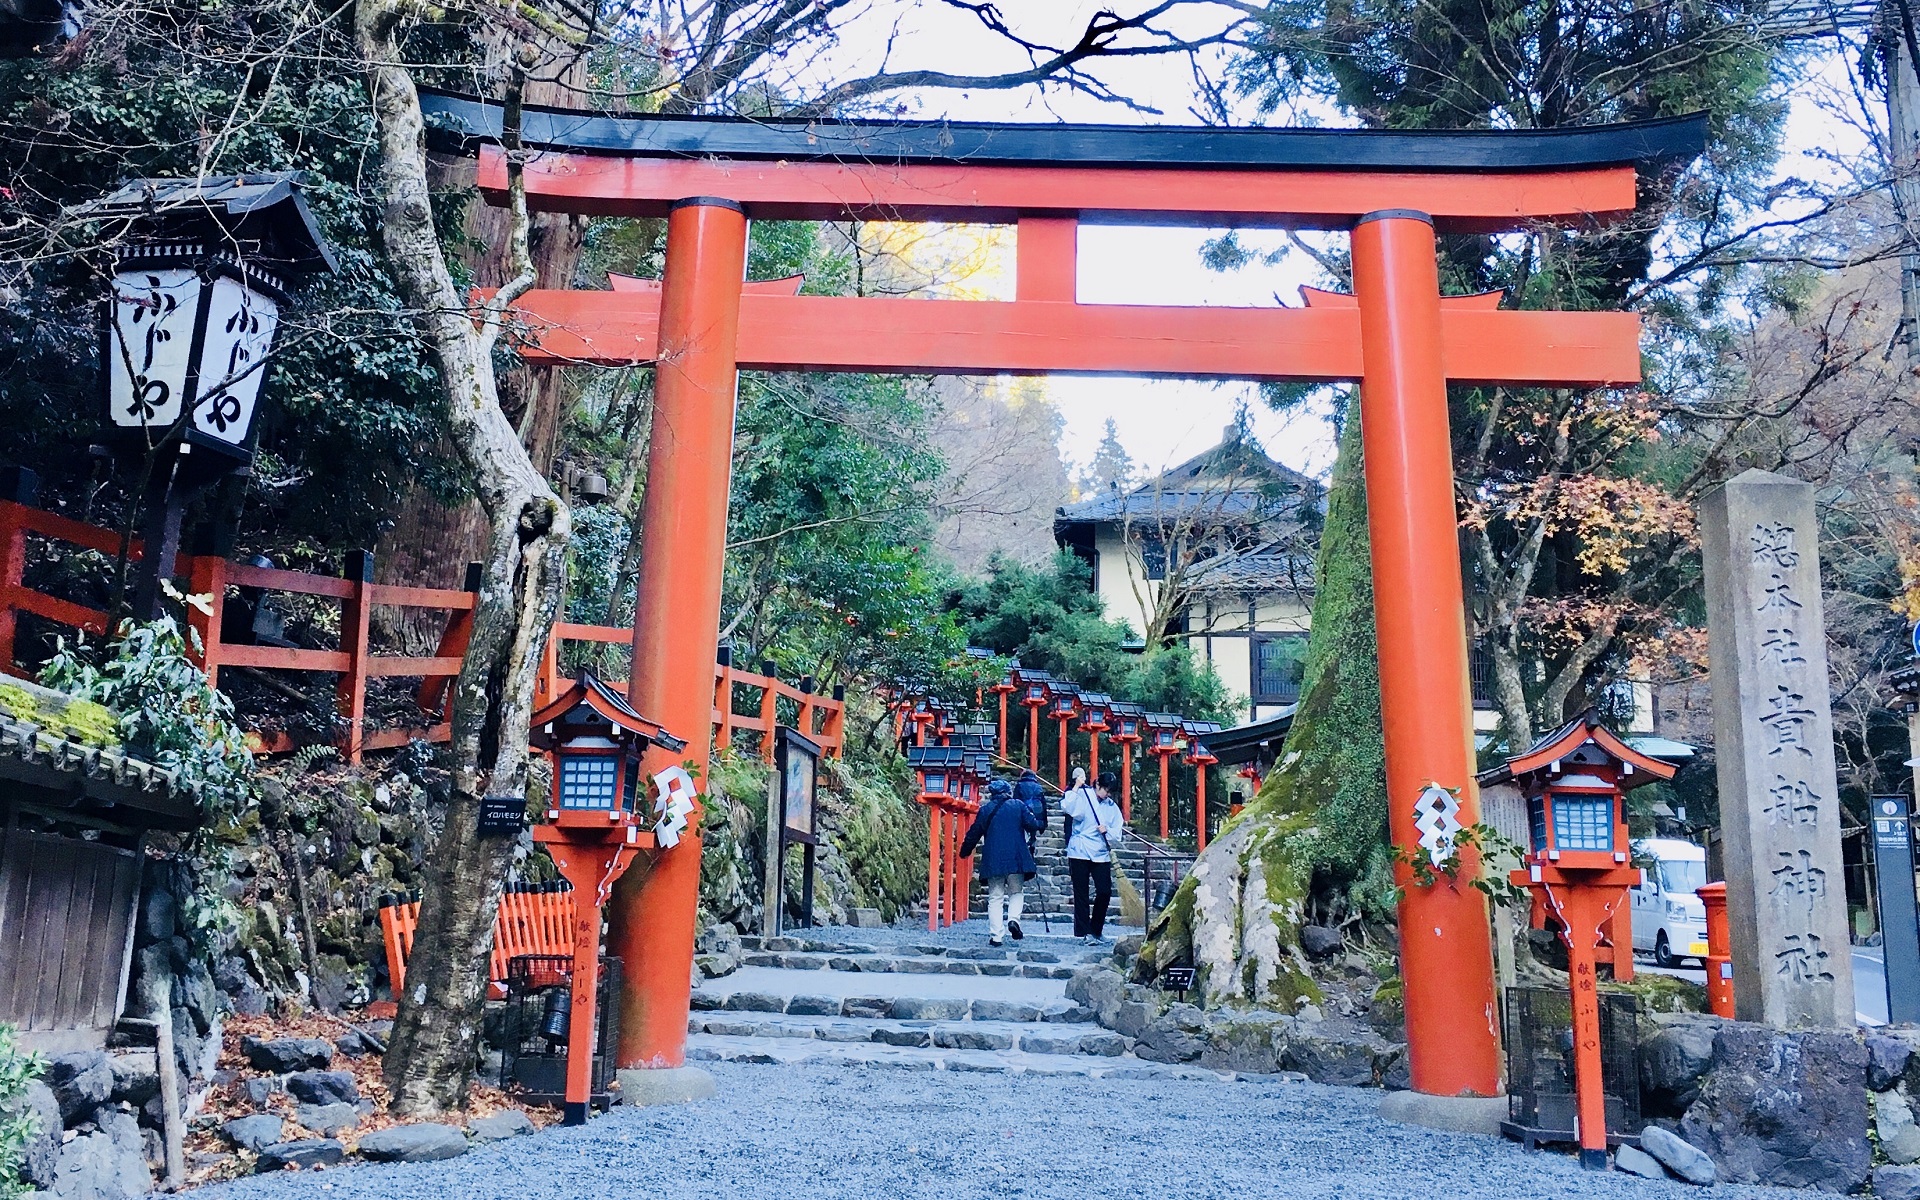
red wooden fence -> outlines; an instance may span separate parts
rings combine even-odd
[[[400,747],[412,740],[446,741],[451,690],[471,633],[479,569],[470,566],[464,589],[375,584],[372,554],[354,550],[341,577],[253,566],[212,556],[180,555],[175,573],[189,580],[189,621],[200,642],[200,664],[217,687],[222,668],[246,667],[268,670],[332,673],[335,677],[337,713],[343,727],[337,747],[349,762],[358,763],[365,751]],[[11,500],[0,500],[0,672],[25,676],[14,655],[18,618],[21,612],[98,635],[106,633],[106,613],[36,590],[23,582],[31,536],[117,557],[122,551],[122,535]],[[843,701],[808,692],[778,679],[716,664],[714,719],[716,746],[726,748],[742,732],[757,732],[761,755],[771,761],[780,699],[791,701],[795,727],[837,758],[844,739]],[[320,597],[340,602],[340,634],[336,649],[289,648],[223,641],[220,630],[229,587]],[[448,619],[433,654],[422,656],[378,652],[371,646],[372,610],[381,606],[444,611]],[[419,678],[418,705],[439,720],[423,726],[369,730],[366,718],[367,681],[380,677]],[[556,691],[559,649],[566,640],[631,645],[632,629],[561,622],[555,624],[538,685],[543,696]],[[296,748],[284,732],[254,732],[255,747],[270,754]],[[127,553],[136,562],[142,551],[136,539]],[[744,715],[735,706],[743,697],[753,708]]]

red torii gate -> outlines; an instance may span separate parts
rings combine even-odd
[[[1091,372],[1265,380],[1360,381],[1391,828],[1396,845],[1417,847],[1416,803],[1431,783],[1457,792],[1462,824],[1479,819],[1446,394],[1448,382],[1575,386],[1639,381],[1638,319],[1630,314],[1503,311],[1496,297],[1440,298],[1434,233],[1512,231],[1532,224],[1583,225],[1634,209],[1638,169],[1690,160],[1704,144],[1701,118],[1552,132],[1405,132],[615,117],[529,107],[524,118],[529,203],[537,210],[669,219],[664,279],[658,289],[529,292],[519,303],[529,362],[658,365],[630,698],[668,728],[703,728],[710,714],[738,369],[982,374]],[[1304,308],[1194,308],[1076,303],[1076,227],[1081,222],[1351,230],[1354,295],[1309,292]],[[748,217],[1016,223],[1016,298],[1009,302],[798,296],[791,283],[743,284]],[[1412,1085],[1423,1093],[1493,1095],[1499,1090],[1499,1035],[1485,900],[1464,882],[1421,889],[1402,866],[1401,947]],[[612,946],[627,962],[620,1065],[677,1066],[683,1061],[699,863],[696,839],[624,879],[612,905]],[[425,94],[430,122],[480,152],[480,187],[498,203],[506,185],[497,105]],[[706,746],[687,748],[704,768]]]

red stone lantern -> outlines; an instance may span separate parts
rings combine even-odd
[[[568,1125],[584,1124],[588,1115],[596,1023],[596,1007],[603,907],[614,884],[640,849],[653,849],[656,835],[646,828],[649,807],[639,772],[642,755],[651,744],[679,752],[687,744],[632,709],[622,695],[584,672],[571,686],[532,715],[529,743],[552,760],[552,792],[544,821],[533,829],[534,840],[545,847],[561,874],[573,885],[575,899],[567,1065],[563,1120]],[[482,828],[486,833],[489,815],[483,803]]]
[[[1081,696],[1080,709],[1080,729],[1089,735],[1089,753],[1088,776],[1090,785],[1096,781],[1099,773],[1099,759],[1100,735],[1110,730],[1109,716],[1111,704],[1110,696],[1099,693],[1086,693]]]
[[[1064,793],[1069,785],[1068,725],[1080,712],[1080,690],[1072,684],[1057,680],[1050,688],[1049,715],[1058,722],[1059,752],[1059,787]]]
[[[1217,763],[1219,759],[1207,749],[1204,739],[1207,734],[1219,731],[1220,726],[1213,722],[1184,722],[1182,731],[1187,743],[1183,762],[1195,768],[1196,792],[1196,848],[1203,851],[1207,844],[1206,785],[1208,768]]]
[[[1117,701],[1111,706],[1110,721],[1113,728],[1109,738],[1121,746],[1122,758],[1121,804],[1124,819],[1131,822],[1131,801],[1133,748],[1143,740],[1145,725],[1144,711],[1139,705]]]
[[[1144,717],[1147,750],[1159,759],[1159,811],[1160,837],[1163,842],[1169,838],[1170,779],[1169,774],[1171,759],[1180,753],[1183,720],[1178,714],[1149,712]]]
[[[1589,711],[1546,736],[1525,752],[1478,776],[1480,784],[1515,783],[1528,804],[1530,837],[1525,867],[1511,873],[1513,883],[1529,888],[1562,925],[1561,935],[1569,950],[1576,1087],[1576,1130],[1582,1164],[1591,1169],[1607,1168],[1607,1140],[1601,1056],[1597,956],[1608,927],[1625,904],[1628,890],[1641,882],[1641,871],[1631,866],[1623,792],[1643,784],[1672,778],[1678,767],[1640,753],[1596,721]],[[1452,797],[1434,785],[1432,810],[1421,800],[1423,843],[1438,862],[1449,856],[1458,821],[1449,826]]]

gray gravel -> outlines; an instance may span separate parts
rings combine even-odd
[[[721,1088],[718,1097],[689,1107],[616,1111],[587,1125],[499,1143],[442,1163],[367,1166],[254,1178],[201,1191],[204,1200],[311,1197],[332,1200],[546,1200],[724,1200],[728,1198],[836,1200],[989,1200],[1016,1194],[1077,1200],[1316,1198],[1473,1197],[1477,1200],[1596,1200],[1701,1197],[1687,1185],[1582,1171],[1568,1156],[1525,1152],[1509,1142],[1387,1124],[1373,1115],[1381,1093],[1307,1084],[1092,1080],[1024,1076],[923,1074],[852,1067],[711,1065]],[[1723,1200],[1804,1194],[1720,1185],[1709,1194]]]

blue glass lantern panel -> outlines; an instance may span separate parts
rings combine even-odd
[[[923,790],[929,794],[945,794],[947,790],[947,780],[944,772],[927,772],[924,777]]]
[[[1546,809],[1544,803],[1537,800],[1529,803],[1528,807],[1529,811],[1530,841],[1531,849],[1536,852],[1545,852],[1548,848]]]
[[[1612,797],[1561,793],[1554,793],[1552,797],[1553,813],[1554,849],[1562,851],[1590,851],[1611,852],[1614,848],[1614,806]]]
[[[608,811],[614,808],[620,760],[612,755],[563,755],[560,766],[560,805],[563,809]]]

